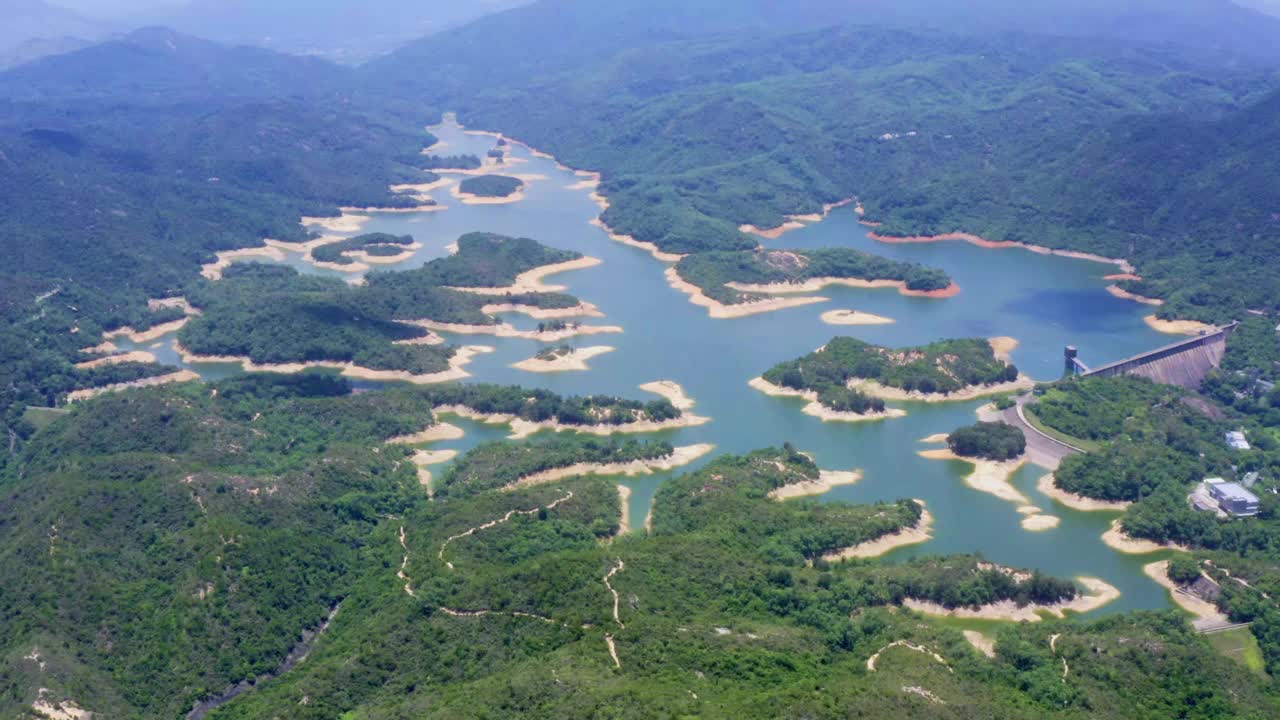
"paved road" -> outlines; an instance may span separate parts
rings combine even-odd
[[[1030,461],[1049,470],[1056,470],[1065,456],[1085,452],[1080,449],[1050,437],[1036,429],[1027,421],[1023,412],[1023,406],[1031,399],[1030,395],[1017,398],[1015,406],[1000,412],[1001,418],[1009,424],[1021,429],[1027,441],[1027,451]]]

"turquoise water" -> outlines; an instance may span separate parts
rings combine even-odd
[[[912,345],[948,337],[1011,336],[1022,342],[1013,359],[1024,372],[1044,381],[1061,375],[1063,345],[1078,345],[1084,360],[1094,366],[1169,342],[1142,322],[1149,308],[1107,295],[1103,276],[1117,271],[1111,265],[1040,255],[1018,249],[985,250],[960,242],[892,246],[872,241],[851,207],[838,209],[822,222],[765,242],[775,248],[851,247],[946,269],[964,290],[957,297],[941,300],[903,297],[892,289],[829,288],[820,293],[830,302],[733,320],[714,320],[665,283],[664,265],[643,251],[617,243],[588,222],[600,213],[585,191],[568,189],[581,178],[516,146],[513,155],[529,161],[511,166],[510,172],[548,176],[528,183],[527,199],[517,204],[466,206],[450,196],[447,188],[433,194],[448,210],[434,213],[378,215],[360,230],[413,235],[424,247],[416,257],[391,269],[407,269],[448,253],[446,246],[468,231],[486,231],[533,238],[549,246],[575,250],[604,261],[600,266],[547,279],[600,308],[608,317],[584,322],[624,326],[625,334],[591,336],[569,341],[574,346],[610,345],[618,351],[592,359],[590,372],[535,374],[512,369],[510,364],[533,356],[541,346],[534,341],[476,336],[450,337],[456,344],[483,344],[498,348],[467,366],[476,381],[543,387],[565,394],[604,393],[647,398],[636,386],[662,378],[679,382],[697,402],[696,413],[714,418],[709,424],[662,435],[676,445],[713,442],[720,452],[740,452],[790,441],[828,469],[862,469],[866,477],[857,485],[837,488],[823,498],[863,502],[913,497],[925,500],[935,516],[935,540],[888,556],[978,552],[997,562],[1040,569],[1060,577],[1097,576],[1120,588],[1122,597],[1098,613],[1169,606],[1166,593],[1140,571],[1151,556],[1124,556],[1106,547],[1100,540],[1114,514],[1073,512],[1040,495],[1033,486],[1045,470],[1028,465],[1013,478],[1018,488],[1047,512],[1063,518],[1060,527],[1044,532],[1023,531],[1015,505],[965,486],[968,464],[921,459],[919,439],[973,422],[980,401],[945,404],[904,403],[908,417],[870,423],[824,423],[801,413],[802,401],[765,397],[746,383],[777,362],[809,352],[842,334],[889,346]],[[893,326],[837,327],[824,324],[819,315],[831,309],[856,309],[897,319]],[[485,154],[495,141],[446,127],[432,131],[449,145],[440,152]],[[632,527],[641,527],[653,493],[667,475],[625,480],[633,488]],[[503,434],[500,429],[451,419],[468,431],[466,439],[438,445],[463,450]],[[236,366],[205,365],[193,368],[210,378],[235,372]],[[152,350],[164,361],[180,365],[168,338]],[[346,276],[316,269],[292,255],[288,263],[306,272]],[[527,328],[536,323],[518,315],[506,319]]]

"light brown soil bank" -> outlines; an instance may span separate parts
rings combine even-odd
[[[932,529],[934,518],[925,506],[924,500],[914,500],[924,508],[916,525],[849,548],[824,555],[823,559],[829,562],[851,559],[863,559],[880,557],[898,548],[923,543],[932,539]]]
[[[370,216],[345,213],[337,217],[302,217],[300,222],[304,227],[311,228],[318,227],[331,232],[342,233],[353,233],[359,231],[363,225],[371,220]]]
[[[220,252],[216,253],[216,258],[215,262],[202,266],[201,275],[207,279],[215,281],[222,279],[222,272],[237,260],[260,258],[278,261],[283,261],[285,257],[284,253],[277,247],[269,245],[264,247],[240,249]]]
[[[1213,330],[1215,326],[1197,321],[1185,320],[1163,320],[1152,314],[1144,318],[1147,325],[1158,332],[1169,334],[1195,336]]]
[[[1146,297],[1126,290],[1116,285],[1109,285],[1106,289],[1108,293],[1117,298],[1134,301],[1143,304],[1154,306],[1160,306],[1164,305],[1164,300]]]
[[[445,422],[438,422],[425,430],[411,435],[394,437],[385,441],[390,444],[417,445],[449,440],[454,440],[463,438],[465,434],[461,428]]]
[[[710,317],[717,319],[731,319],[818,303],[825,302],[830,298],[820,297],[779,298],[732,305],[725,305],[705,295],[702,289],[684,280],[674,267],[666,270],[666,277],[671,287],[688,295],[691,303],[708,309]]]
[[[825,471],[820,471],[819,479],[801,482],[786,485],[773,490],[768,494],[769,498],[781,501],[795,498],[813,496],[825,494],[835,487],[855,484],[862,479],[863,474],[861,470],[849,471]]]
[[[509,414],[493,413],[481,413],[465,406],[451,405],[435,407],[435,412],[439,414],[450,414],[487,424],[509,426],[513,432],[508,439],[523,439],[543,430],[559,432],[575,432],[603,436],[609,436],[615,434],[632,434],[651,433],[702,425],[710,422],[711,418],[684,413],[681,417],[660,422],[650,421],[635,422],[623,425],[615,425],[604,423],[589,426],[579,425],[564,425],[553,421],[532,422]]]
[[[801,391],[776,385],[758,376],[747,384],[754,389],[772,397],[792,397],[807,400],[808,404],[802,409],[803,413],[827,422],[866,422],[907,416],[906,411],[894,408],[886,408],[883,412],[862,414],[849,412],[841,412],[830,409],[818,403],[818,393],[814,391]]]
[[[643,250],[649,253],[656,259],[665,263],[676,263],[685,257],[684,255],[669,253],[660,250],[655,243],[639,241],[632,236],[616,232],[599,218],[595,218],[588,223],[599,228],[606,232],[610,238],[616,242]],[[604,204],[607,209],[607,201]]]
[[[122,354],[109,356],[75,364],[76,369],[92,369],[100,367],[125,363],[140,363],[149,364],[157,362],[157,358],[153,353],[146,351],[134,351]]]
[[[1112,522],[1109,530],[1102,535],[1103,542],[1109,547],[1123,553],[1130,554],[1148,554],[1168,550],[1175,550],[1190,552],[1190,548],[1172,543],[1159,544],[1149,540],[1131,538],[1121,528],[1121,520],[1117,519]]]
[[[502,313],[519,313],[535,319],[559,319],[579,317],[605,317],[604,313],[591,303],[583,302],[574,307],[557,309],[546,309],[533,306],[508,303],[500,304],[490,304],[482,307],[482,312],[489,315],[496,315]]]
[[[673,453],[664,457],[648,460],[638,460],[622,463],[580,463],[567,467],[551,469],[523,477],[501,489],[508,491],[550,483],[569,478],[589,475],[634,477],[668,471],[689,464],[713,451],[716,446],[709,444],[698,444],[675,448]]]
[[[821,319],[824,323],[839,326],[862,326],[892,324],[896,322],[894,319],[855,310],[833,310],[822,314]]]
[[[961,287],[954,283],[942,290],[920,291],[908,289],[905,281],[883,280],[868,280],[830,277],[808,279],[802,282],[792,283],[751,284],[731,282],[725,286],[744,293],[766,294],[797,294],[818,292],[829,286],[842,286],[865,289],[895,288],[904,296],[932,298],[951,298],[961,293]]]
[[[583,257],[578,259],[534,268],[518,275],[513,284],[507,287],[493,288],[451,287],[452,290],[480,295],[497,296],[514,294],[555,293],[563,292],[568,288],[558,285],[546,285],[542,281],[545,277],[565,272],[590,268],[603,264],[600,259],[589,257]]]
[[[609,346],[595,346],[591,347],[573,349],[567,353],[561,354],[552,359],[543,359],[536,356],[513,364],[513,368],[529,372],[548,373],[575,371],[587,371],[591,369],[588,363],[592,358],[615,351],[617,349]]]
[[[1099,255],[1074,251],[1053,249],[1047,247],[1014,241],[992,241],[973,234],[957,232],[931,236],[888,236],[873,232],[867,235],[877,241],[894,244],[911,243],[924,243],[948,241],[964,241],[979,247],[995,249],[1004,248],[1021,248],[1038,254],[1051,255],[1116,265],[1125,273],[1131,274],[1137,272],[1129,261],[1123,259],[1107,258]]]
[[[682,411],[691,410],[696,404],[695,400],[688,396],[683,387],[674,381],[662,380],[639,385],[640,390],[661,396],[671,402],[673,406]]]
[[[625,535],[631,533],[630,514],[630,501],[632,494],[632,490],[628,486],[618,483],[617,488],[619,494],[620,504],[620,515],[617,535]]]
[[[1042,612],[1062,619],[1068,611],[1078,613],[1090,612],[1112,602],[1120,597],[1120,590],[1100,579],[1080,576],[1077,581],[1086,588],[1089,594],[1082,594],[1070,602],[1057,603],[1050,605],[1029,605],[1020,607],[1012,601],[1003,601],[978,608],[961,608],[949,609],[935,603],[909,599],[904,600],[903,605],[915,611],[930,615],[955,618],[1037,622],[1042,620]]]
[[[572,325],[560,330],[520,330],[509,324],[504,323],[491,325],[466,325],[425,320],[404,321],[408,324],[434,331],[466,335],[490,335],[501,338],[516,338],[533,340],[548,343],[557,342],[571,338],[601,334],[616,334],[624,332],[622,327],[613,326]]]
[[[450,178],[442,177],[432,183],[406,184],[390,185],[391,192],[398,194],[405,194],[417,196],[425,195],[435,190],[453,185],[456,181]]]
[[[1056,516],[1037,514],[1031,514],[1023,518],[1020,524],[1023,529],[1028,531],[1035,532],[1046,531],[1058,527],[1062,520]]]
[[[1226,626],[1230,624],[1230,620],[1214,604],[1179,591],[1178,587],[1167,575],[1169,560],[1146,564],[1143,569],[1146,575],[1169,591],[1170,598],[1182,609],[1194,615],[1196,619],[1191,624],[1197,629]]]
[[[168,384],[195,381],[201,377],[192,371],[183,370],[169,374],[146,378],[130,382],[114,384],[102,387],[77,390],[70,393],[67,399],[69,403],[90,399],[103,394],[136,388],[153,387]]]
[[[1025,506],[1029,504],[1029,499],[1015,488],[1009,481],[1013,474],[1027,462],[1026,456],[1007,461],[995,461],[978,458],[964,457],[957,455],[948,448],[921,451],[917,453],[923,458],[938,460],[958,460],[973,465],[974,471],[964,479],[966,484],[972,488],[1010,502]]]
[[[825,220],[833,210],[856,202],[856,198],[850,198],[834,203],[825,204],[821,212],[801,215],[786,215],[786,220],[783,224],[774,228],[765,229],[749,224],[743,224],[738,228],[742,233],[754,234],[769,239],[777,239],[786,233]],[[857,210],[860,216],[864,212],[859,203]]]
[[[1020,343],[1017,339],[1005,336],[988,338],[988,342],[992,348],[995,358],[1007,364],[1011,364],[1011,355],[1019,347]]]
[[[1035,381],[1027,376],[1021,375],[1015,381],[970,387],[950,393],[924,393],[916,391],[907,391],[883,385],[875,381],[854,379],[849,382],[849,388],[862,392],[867,395],[890,401],[917,401],[930,403],[964,401],[995,395],[1020,392],[1035,387]]]
[[[984,655],[989,658],[995,658],[995,643],[993,639],[977,631],[971,630],[964,630],[963,634],[967,642]]]
[[[312,368],[340,369],[342,375],[353,378],[380,381],[401,381],[416,384],[433,384],[460,380],[471,376],[463,368],[478,355],[494,352],[495,348],[488,346],[461,346],[449,361],[450,369],[432,374],[414,374],[407,371],[391,370],[378,370],[361,367],[349,362],[329,361],[316,361],[280,364],[256,364],[248,357],[226,356],[202,356],[193,354],[176,342],[174,348],[187,364],[208,363],[233,363],[241,365],[245,372],[264,372],[286,374],[296,374]]]
[[[137,344],[143,344],[152,342],[172,333],[179,331],[189,322],[191,315],[177,320],[161,324],[144,331],[137,331],[128,326],[105,332],[103,336],[106,341],[115,338],[124,337]]]
[[[1131,503],[1127,502],[1107,501],[1093,499],[1081,495],[1068,492],[1056,486],[1054,476],[1050,474],[1042,477],[1037,484],[1038,491],[1065,506],[1078,511],[1100,511],[1121,512],[1128,508]]]

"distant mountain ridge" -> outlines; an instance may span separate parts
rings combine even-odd
[[[105,36],[111,30],[108,24],[87,18],[65,8],[40,0],[0,0],[0,58],[0,68],[45,55],[59,52],[66,48],[80,46]]]

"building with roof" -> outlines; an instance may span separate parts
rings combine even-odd
[[[1257,515],[1260,510],[1260,502],[1257,496],[1239,484],[1232,482],[1225,482],[1220,479],[1205,480],[1210,495],[1224,512],[1236,517],[1247,517]]]
[[[1250,450],[1251,447],[1243,431],[1233,431],[1226,433],[1225,439],[1228,445],[1234,449],[1243,451]]]

